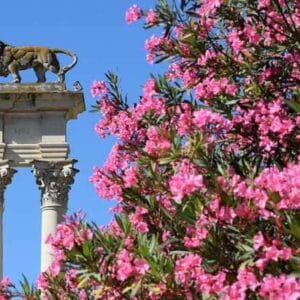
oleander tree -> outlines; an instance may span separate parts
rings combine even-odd
[[[90,92],[98,99],[96,107],[103,115],[95,129],[100,137],[115,136],[117,141],[103,167],[95,167],[91,178],[99,197],[116,201],[112,223],[103,228],[86,222],[82,213],[68,217],[58,228],[55,235],[49,237],[55,259],[48,271],[39,275],[36,289],[23,280],[23,293],[26,299],[154,299],[220,299],[224,300],[261,299],[300,299],[300,129],[300,67],[300,3],[296,0],[157,0],[155,7],[143,9],[136,5],[130,7],[125,17],[128,24],[143,18],[146,30],[155,27],[161,29],[161,35],[153,35],[144,43],[149,63],[164,63],[168,69],[160,76],[151,76],[144,86],[141,98],[132,106],[120,90],[117,75],[110,73],[106,74],[106,81],[94,81]],[[1,285],[4,300],[18,294],[6,278]]]

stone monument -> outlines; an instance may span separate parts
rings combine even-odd
[[[54,233],[57,225],[66,211],[68,202],[68,193],[74,180],[74,176],[78,171],[73,167],[77,160],[69,159],[69,145],[66,138],[66,127],[68,120],[77,118],[78,114],[85,110],[83,93],[79,90],[71,91],[67,90],[64,81],[66,72],[76,64],[77,58],[75,54],[67,50],[34,46],[20,47],[13,47],[0,41],[0,76],[12,75],[13,79],[12,83],[0,83],[0,214],[0,275],[2,279],[3,267],[3,247],[2,230],[4,203],[4,192],[8,184],[10,184],[16,167],[31,167],[38,186],[41,191],[41,271],[47,270],[52,261],[51,248],[44,242],[48,235]],[[21,83],[20,70],[33,68],[37,78],[38,83]],[[64,53],[73,57],[73,62],[65,67],[61,67],[55,53]],[[58,83],[46,83],[45,73],[49,70],[58,75]]]

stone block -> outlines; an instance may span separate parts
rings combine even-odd
[[[68,91],[63,83],[55,83],[21,84],[0,84],[0,159],[7,159],[13,161],[13,166],[30,166],[33,160],[61,161],[68,158],[69,150],[69,146],[66,139],[66,128],[68,120],[77,118],[77,115],[85,110],[83,93],[79,91]]]

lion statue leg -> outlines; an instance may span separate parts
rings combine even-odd
[[[46,69],[40,64],[37,65],[33,67],[35,73],[37,77],[37,82],[44,82],[46,81],[45,72],[46,74]]]
[[[12,74],[13,78],[12,84],[13,83],[19,83],[21,82],[21,78],[19,72],[19,64],[15,61],[11,62],[8,66],[8,69],[11,74]]]

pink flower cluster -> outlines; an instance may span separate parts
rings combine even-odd
[[[207,101],[218,95],[222,93],[224,93],[228,95],[235,96],[237,92],[237,88],[235,84],[230,84],[228,78],[215,79],[210,77],[208,77],[201,82],[195,86],[194,91],[195,89],[195,97],[198,99],[203,99]]]
[[[212,225],[217,221],[213,220],[215,219],[209,218],[203,214],[199,216],[195,224],[195,226],[189,225],[187,225],[186,230],[186,234],[183,240],[184,241],[184,245],[189,248],[197,248],[201,245],[201,241],[205,240],[206,239],[210,229]]]
[[[209,130],[210,134],[214,133],[224,133],[228,131],[232,128],[232,123],[228,120],[222,115],[218,113],[214,112],[210,109],[201,109],[196,111],[193,114],[193,122],[196,127],[196,128],[201,129],[206,128]]]
[[[283,274],[279,276],[268,275],[262,280],[261,287],[259,293],[260,296],[271,300],[283,299],[296,300],[300,298],[300,281],[294,277]]]
[[[300,209],[300,201],[299,197],[300,191],[300,164],[299,162],[296,164],[291,164],[287,165],[287,167],[280,171],[279,169],[274,167],[265,169],[255,181],[256,186],[260,189],[264,189],[271,193],[277,194],[279,197],[277,203],[272,204],[278,209],[284,210],[285,209]]]
[[[240,134],[240,143],[243,145],[247,145],[254,144],[254,140],[258,139],[259,143],[258,146],[264,151],[266,156],[273,153],[278,149],[280,150],[286,148],[288,143],[288,140],[292,138],[294,130],[299,126],[297,123],[297,119],[290,117],[282,99],[276,100],[266,104],[263,100],[259,100],[253,108],[245,110],[240,108],[237,109],[237,114],[234,116],[232,121],[235,127],[239,128]]]
[[[178,283],[182,284],[185,288],[187,290],[194,285],[197,291],[201,291],[208,294],[219,294],[223,287],[226,276],[225,272],[220,272],[215,275],[212,275],[204,271],[201,265],[202,260],[200,256],[196,254],[189,254],[184,257],[177,260],[175,268],[175,279]]]
[[[146,15],[146,23],[150,25],[154,25],[156,22],[158,17],[156,13],[153,9],[152,9],[148,10],[148,11]]]
[[[130,220],[133,225],[138,231],[142,233],[146,233],[149,231],[148,224],[145,222],[144,217],[144,216],[148,214],[148,210],[146,208],[138,206],[135,210],[135,212],[130,214],[129,217]]]
[[[142,17],[143,13],[143,12],[139,6],[135,4],[128,9],[125,15],[125,19],[128,24],[132,23],[136,21]]]
[[[93,97],[98,96],[99,96],[103,94],[107,93],[108,90],[105,82],[103,81],[93,81],[92,85],[91,86],[91,91],[90,89],[92,96],[95,96]]]
[[[181,203],[182,199],[186,196],[190,195],[197,191],[202,191],[205,187],[203,181],[203,175],[197,174],[196,170],[193,166],[188,160],[185,160],[180,164],[178,172],[169,179],[169,188],[174,200],[178,203]]]
[[[146,133],[147,137],[147,141],[144,148],[145,152],[153,156],[158,156],[158,157],[162,155],[171,148],[172,145],[168,136],[168,134],[167,130],[153,126],[152,126],[148,128]]]
[[[97,194],[102,198],[114,200],[112,199],[120,199],[120,198],[122,194],[122,189],[121,185],[117,183],[111,178],[100,168],[95,167],[92,175],[90,178],[90,180],[94,185],[96,189]]]
[[[136,275],[145,275],[149,268],[148,264],[144,259],[136,257],[134,258],[132,254],[130,253],[125,249],[122,249],[117,256],[117,261],[115,266],[116,268],[116,278],[120,281],[124,281],[128,279],[130,277]]]
[[[185,15],[184,21],[173,20],[178,15],[166,14],[169,6],[158,3],[155,9],[143,10],[134,4],[126,13],[126,20],[129,24],[145,16],[145,27],[164,25],[165,31],[151,36],[145,43],[149,62],[165,59],[171,62],[165,76],[157,79],[150,78],[143,87],[143,94],[132,108],[120,98],[114,99],[102,82],[95,83],[93,94],[99,96],[98,104],[104,118],[96,126],[97,133],[103,137],[109,134],[119,138],[103,167],[95,169],[91,179],[99,196],[118,200],[118,205],[111,210],[118,215],[107,227],[95,232],[93,242],[99,241],[96,252],[99,258],[96,274],[89,282],[89,288],[102,292],[98,299],[146,298],[150,300],[184,298],[189,300],[210,297],[226,300],[239,300],[258,297],[266,299],[299,299],[300,281],[290,273],[297,269],[299,251],[296,246],[299,202],[300,186],[298,152],[300,118],[295,111],[297,81],[300,77],[295,34],[300,26],[299,8],[287,1],[279,0],[279,6],[273,1],[243,1],[243,11],[238,1],[209,0],[193,1],[195,14]],[[74,229],[72,234],[68,227],[57,230],[65,239],[57,237],[55,254],[58,258],[49,269],[49,274],[58,279],[67,252],[82,246],[83,240],[89,241],[89,233]],[[64,281],[71,290],[76,288],[76,272],[69,270],[64,274]],[[50,283],[41,276],[40,285],[45,286]],[[183,2],[183,14],[191,7]],[[169,16],[172,20],[165,26],[165,21]]]

